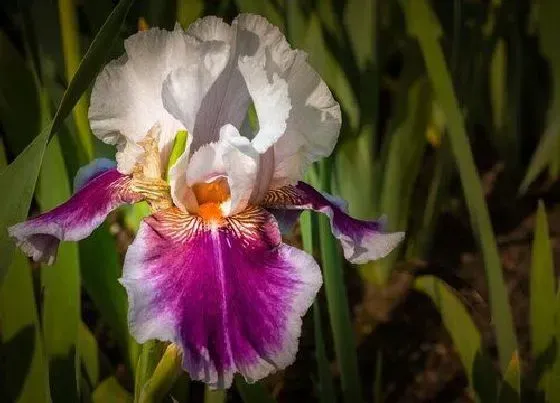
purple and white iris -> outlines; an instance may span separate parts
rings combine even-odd
[[[79,171],[75,194],[63,205],[10,228],[9,233],[32,259],[52,263],[60,240],[79,240],[88,236],[119,205],[147,200],[153,214],[142,222],[136,238],[127,252],[121,281],[129,296],[129,321],[131,332],[140,344],[151,339],[173,342],[182,348],[184,367],[192,378],[220,388],[229,387],[236,372],[252,382],[294,362],[301,330],[301,318],[313,301],[322,283],[320,268],[309,254],[283,243],[275,214],[286,217],[303,210],[314,210],[329,216],[334,235],[341,241],[345,258],[356,264],[384,257],[403,239],[403,233],[384,233],[380,222],[351,219],[340,202],[300,181],[305,170],[314,162],[329,155],[335,146],[341,123],[340,107],[321,78],[307,63],[305,52],[291,49],[281,32],[260,16],[240,14],[230,26],[217,17],[201,18],[185,31],[178,27],[172,32],[156,29],[138,33],[125,40],[126,54],[108,64],[97,79],[92,92],[89,116],[93,133],[103,141],[117,146],[116,166],[99,160]],[[174,140],[179,131],[189,132],[186,148],[164,178]],[[249,124],[248,110],[254,106],[258,120],[258,129]]]

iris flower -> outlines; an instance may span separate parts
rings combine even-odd
[[[178,26],[171,32],[154,28],[131,36],[125,42],[126,54],[108,63],[98,77],[92,91],[89,118],[93,133],[104,142],[117,146],[116,165],[100,159],[80,170],[75,181],[75,193],[66,203],[8,229],[20,248],[36,261],[53,262],[60,240],[77,241],[86,238],[117,206],[147,200],[152,214],[142,221],[136,237],[126,254],[121,282],[128,294],[130,331],[139,343],[154,339],[176,343],[182,350],[184,368],[192,378],[220,388],[229,387],[236,372],[253,382],[294,362],[304,315],[323,283],[319,266],[309,254],[282,242],[280,228],[294,221],[302,210],[311,210],[328,215],[334,236],[341,242],[345,258],[357,265],[386,256],[403,239],[403,233],[385,233],[381,222],[356,220],[348,215],[343,202],[301,181],[308,166],[333,152],[341,124],[340,107],[319,75],[309,66],[304,52],[291,49],[282,33],[261,16],[239,15],[230,25],[215,17],[200,18],[185,31]],[[179,133],[188,133],[184,151],[166,173],[171,151]],[[250,124],[251,111],[256,111],[258,125]]]

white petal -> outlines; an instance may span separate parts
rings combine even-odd
[[[185,212],[197,213],[199,205],[192,190],[187,183],[187,174],[190,161],[189,155],[192,142],[192,136],[187,136],[187,143],[184,152],[177,160],[170,169],[169,174],[169,179],[172,199],[175,205]]]
[[[270,79],[268,79],[264,64],[267,60],[246,56],[239,59],[238,65],[254,103],[258,118],[259,124],[259,130],[252,142],[253,146],[259,153],[263,153],[279,139],[286,130],[286,122],[291,108],[291,104],[288,95],[288,86],[285,80],[281,79],[275,72]]]
[[[220,132],[220,141],[224,146],[223,160],[225,169],[227,173],[231,196],[231,203],[229,207],[229,211],[224,211],[228,215],[232,215],[243,211],[247,206],[257,179],[259,155],[248,139],[240,135],[237,129],[231,125],[225,125]]]
[[[213,42],[199,43],[199,59],[198,63],[177,69],[170,73],[163,85],[162,97],[165,108],[184,125],[187,130],[196,138],[197,134],[194,128],[196,115],[204,97],[216,79],[225,67],[229,57],[229,45],[223,42]]]
[[[202,18],[198,19],[189,26],[186,32],[190,35],[201,41],[221,41],[227,43],[229,43],[232,36],[232,27],[220,18],[215,16],[207,16]]]
[[[334,99],[330,91],[317,72],[310,67],[306,60],[305,52],[298,52],[293,64],[285,76],[288,86],[292,107],[287,123],[286,133],[279,139],[274,148],[275,158],[275,169],[273,182],[271,186],[276,187],[281,186],[301,180],[306,169],[314,162],[331,154],[338,139],[341,123],[341,114],[339,105]]]
[[[235,21],[240,30],[246,30],[257,34],[259,38],[259,47],[255,54],[267,53],[265,69],[269,78],[276,73],[288,83],[288,94],[292,106],[287,123],[285,133],[279,137],[274,147],[274,155],[275,171],[272,186],[280,186],[300,180],[309,165],[323,157],[330,155],[337,141],[341,124],[340,108],[325,83],[307,62],[305,53],[291,49],[283,34],[263,17],[254,15],[242,14]],[[259,114],[259,124],[262,119]]]
[[[159,145],[165,152],[171,142],[176,131],[183,128],[182,124],[166,112],[161,101],[161,86],[166,76],[174,69],[187,63],[192,56],[192,49],[196,42],[179,28],[171,32],[154,28],[131,36],[125,42],[126,55],[110,62],[98,76],[92,90],[91,101],[89,112],[90,123],[93,133],[103,141],[110,144],[120,144],[121,152],[129,149],[124,142],[136,143],[142,140],[151,127],[158,122],[162,129]],[[135,155],[116,157],[127,164],[119,164],[119,170],[124,173],[130,173],[134,163]]]

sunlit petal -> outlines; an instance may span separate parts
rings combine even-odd
[[[142,225],[136,239],[127,252],[122,283],[127,289],[130,304],[129,317],[132,333],[139,342],[156,339],[175,342],[183,348],[183,365],[193,379],[205,381],[214,387],[229,387],[236,371],[250,381],[261,379],[273,371],[286,367],[295,359],[301,327],[301,317],[311,304],[322,282],[319,269],[313,258],[302,251],[283,244],[275,221],[267,211],[255,208],[229,218],[220,226],[206,224],[199,217],[187,215],[175,209],[159,213],[147,219]]]

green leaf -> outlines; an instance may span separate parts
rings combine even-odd
[[[283,17],[282,10],[276,7],[276,2],[269,0],[234,0],[240,12],[245,13],[250,13],[259,15],[263,16],[267,18],[269,22],[276,26],[281,30],[284,30],[284,21]]]
[[[78,69],[81,56],[80,43],[79,45],[80,35],[77,25],[77,11],[73,0],[58,0],[59,20],[60,24],[65,66],[65,73],[67,81],[69,83]],[[94,156],[93,137],[89,128],[88,113],[88,101],[83,94],[73,110],[73,116],[81,151],[84,153],[87,160],[91,160]]]
[[[177,9],[176,16],[177,20],[181,25],[185,29],[198,18],[201,17],[204,10],[204,4],[203,0],[177,0]]]
[[[539,202],[536,218],[535,234],[532,251],[532,260],[530,276],[530,314],[532,353],[537,363],[544,362],[541,368],[537,367],[536,373],[540,376],[539,385],[541,389],[546,389],[551,370],[552,362],[550,355],[556,341],[555,332],[556,308],[556,280],[546,212],[544,204]]]
[[[315,348],[315,356],[317,364],[319,380],[318,384],[319,400],[322,403],[334,403],[335,399],[334,385],[333,385],[330,367],[328,359],[326,355],[325,344],[321,319],[321,311],[318,298],[313,305],[314,330]],[[313,256],[313,233],[314,221],[310,211],[302,212],[300,219],[300,230],[302,235],[303,247],[306,252]]]
[[[1,351],[6,352],[0,360],[0,369],[6,364],[5,370],[0,370],[0,384],[4,385],[0,394],[0,400],[6,401],[42,403],[50,401],[48,385],[48,368],[44,358],[44,351],[35,301],[31,268],[27,259],[22,253],[17,252],[3,282],[0,286],[0,321],[2,328],[0,334],[2,347]]]
[[[547,127],[540,140],[536,150],[532,157],[524,178],[520,186],[519,193],[525,193],[531,184],[548,165],[553,162],[553,159],[559,160],[558,151],[560,148],[560,114],[555,114]]]
[[[0,211],[0,284],[1,284],[11,262],[15,245],[8,235],[7,228],[12,225],[25,219],[30,205],[43,156],[50,132],[50,128],[46,128],[33,141],[11,164],[0,172],[0,189],[10,189],[3,198],[3,205]]]
[[[444,325],[449,333],[463,365],[471,388],[477,393],[481,401],[486,402],[494,401],[496,396],[497,378],[492,368],[492,364],[484,350],[480,333],[459,298],[450,287],[438,278],[431,276],[421,276],[414,282],[414,287],[418,290],[429,296],[440,313]]]
[[[342,269],[342,258],[339,246],[333,236],[328,217],[321,215],[319,219],[319,234],[324,282],[324,286],[332,331],[335,351],[340,373],[342,390],[345,403],[358,403],[362,401],[360,380],[358,371],[356,347]],[[322,160],[321,165],[321,190],[330,192],[331,175],[332,169],[330,160]]]
[[[118,380],[114,377],[110,377],[101,382],[99,386],[95,389],[92,395],[92,403],[132,403],[133,399],[129,392],[128,392],[119,384]]]
[[[234,382],[235,380],[235,385],[244,403],[274,403],[275,399],[273,398],[262,384],[258,382],[250,384],[245,381],[241,376],[236,376]]]
[[[152,376],[162,356],[164,347],[163,343],[153,340],[151,340],[141,345],[141,349],[136,368],[134,389],[135,393],[134,398],[134,403],[143,403],[143,399],[144,389]]]
[[[500,387],[499,400],[500,403],[516,403],[521,401],[521,373],[519,357],[516,350],[512,356],[503,380]]]
[[[223,390],[212,390],[207,386],[205,386],[204,395],[204,403],[224,403],[227,396],[227,391]]]
[[[182,370],[182,355],[178,347],[174,343],[167,346],[161,359],[155,368],[151,377],[145,384],[140,394],[139,402],[144,403],[156,403],[162,401],[169,392],[175,382],[181,374]]]
[[[80,357],[84,365],[89,382],[95,388],[99,382],[100,373],[99,352],[97,341],[86,325],[82,321],[79,326],[78,341],[78,348],[80,353]]]
[[[358,128],[360,121],[360,110],[358,102],[346,75],[337,59],[335,58],[325,42],[320,21],[316,14],[312,13],[308,23],[308,27],[303,48],[309,55],[309,64],[314,67],[329,87],[334,93],[342,108],[348,116],[349,125],[354,129]]]
[[[103,224],[88,237],[79,243],[80,261],[83,286],[99,311],[101,317],[109,326],[113,336],[121,347],[123,354],[127,356],[129,339],[127,316],[128,303],[125,289],[117,282],[122,270],[114,238],[109,232],[109,224]],[[136,362],[129,362],[131,368],[135,368]]]
[[[78,399],[80,364],[78,341],[78,333],[81,322],[80,269],[79,265],[78,244],[65,242],[60,245],[55,263],[50,267],[44,267],[41,271],[41,284],[43,288],[42,320],[45,351],[49,361],[51,378],[50,383],[52,396],[54,401],[62,401],[73,398]],[[42,211],[47,211],[66,201],[70,196],[70,188],[61,152],[58,138],[53,138],[47,148],[40,174],[36,193],[38,201]]]
[[[439,43],[441,28],[426,0],[401,0],[410,34],[416,37],[420,45],[434,94],[447,118],[450,144],[458,168],[464,195],[470,214],[471,225],[482,251],[489,289],[491,313],[497,338],[500,367],[503,374],[507,369],[513,352],[517,350],[517,342],[508,298],[495,239],[480,180],[477,173],[460,109],[454,91],[450,73],[447,68],[443,52]]]
[[[5,189],[10,189],[10,193],[4,198],[4,204],[0,212],[0,283],[1,283],[13,256],[14,244],[8,237],[7,228],[12,225],[25,219],[29,208],[48,138],[57,131],[82,94],[88,87],[104,63],[106,57],[133,0],[122,0],[114,9],[97,35],[84,57],[64,96],[53,120],[13,162],[0,173],[0,188]]]
[[[33,140],[33,136],[40,131],[40,123],[39,98],[33,73],[22,57],[2,31],[0,31],[0,120],[5,133],[6,145],[14,155],[18,154]]]
[[[378,0],[347,0],[344,16],[345,27],[348,33],[357,63],[360,70],[365,70],[368,64],[373,62],[375,54],[377,15],[377,6]]]

